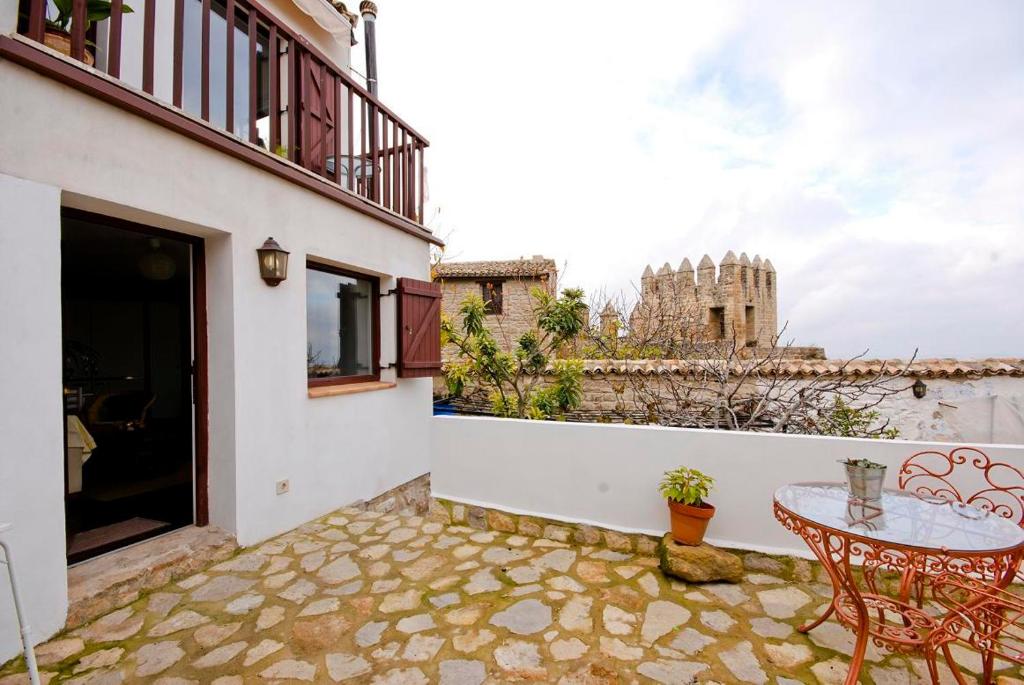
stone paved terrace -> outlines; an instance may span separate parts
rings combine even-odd
[[[231,559],[157,591],[39,647],[37,653],[48,682],[93,683],[147,682],[161,685],[307,682],[480,684],[522,681],[587,685],[610,683],[839,683],[844,678],[853,636],[831,621],[804,637],[793,628],[814,614],[831,595],[815,567],[804,561],[746,554],[743,584],[688,585],[668,580],[658,571],[656,558],[438,523],[418,516],[399,516],[345,509],[243,552]],[[923,661],[869,650],[864,682],[879,685],[925,682]],[[0,670],[0,685],[27,682],[20,659]],[[978,657],[963,650],[957,657],[966,668],[978,669]],[[1019,674],[1005,671],[1000,683],[1020,683]]]

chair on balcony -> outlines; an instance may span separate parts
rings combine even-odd
[[[958,643],[981,653],[983,667],[982,682],[987,685],[992,682],[992,674],[996,658],[1024,665],[1024,598],[1005,590],[1000,590],[978,579],[954,573],[944,573],[933,579],[933,591],[937,600],[950,609],[929,637],[929,651],[933,655],[942,650],[958,683],[966,685],[962,675],[954,666],[949,651],[949,644]]]
[[[948,453],[932,450],[916,453],[901,465],[898,475],[898,488],[925,498],[931,498],[974,506],[997,516],[1009,519],[1024,527],[1024,474],[1017,468],[1008,464],[993,462],[989,456],[979,449],[971,447],[958,447]],[[936,575],[921,569],[911,571],[903,580],[904,596],[908,597],[912,588],[918,605],[922,607],[926,586]]]

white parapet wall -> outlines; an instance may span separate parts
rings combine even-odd
[[[684,465],[702,470],[717,479],[711,501],[718,509],[708,531],[708,541],[721,546],[803,556],[809,555],[802,542],[775,521],[772,510],[773,494],[778,487],[799,481],[843,481],[843,467],[836,461],[846,457],[865,458],[888,465],[886,487],[896,487],[897,471],[904,460],[917,452],[934,449],[947,452],[959,445],[945,443],[872,440],[622,425],[531,421],[463,416],[439,416],[432,419],[432,486],[434,496],[517,513],[593,525],[628,532],[662,535],[668,528],[668,512],[656,488],[663,472]],[[1024,445],[975,445],[995,460],[1024,468]]]

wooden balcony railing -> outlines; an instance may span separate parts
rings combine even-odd
[[[31,39],[46,44],[196,116],[244,140],[279,155],[411,221],[422,224],[424,199],[424,155],[428,142],[302,36],[286,26],[254,0],[112,0],[110,17],[94,23],[87,19],[89,0],[73,0],[70,20],[59,24],[55,6],[45,0],[22,0],[19,32]]]

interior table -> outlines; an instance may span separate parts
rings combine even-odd
[[[775,491],[774,515],[783,526],[801,537],[821,563],[833,585],[833,600],[822,616],[798,629],[803,633],[814,629],[833,614],[857,635],[846,685],[856,684],[869,640],[892,651],[920,653],[925,657],[933,682],[939,683],[935,656],[927,637],[936,626],[936,619],[908,601],[915,579],[951,572],[980,578],[1002,589],[1012,582],[1024,551],[1024,531],[1014,522],[972,506],[898,490],[884,490],[880,500],[867,501],[851,497],[845,483],[812,482],[787,485]],[[892,597],[879,591],[880,572],[900,578],[899,590]],[[956,668],[947,649],[942,650],[951,668]],[[853,573],[858,565],[862,573]]]

